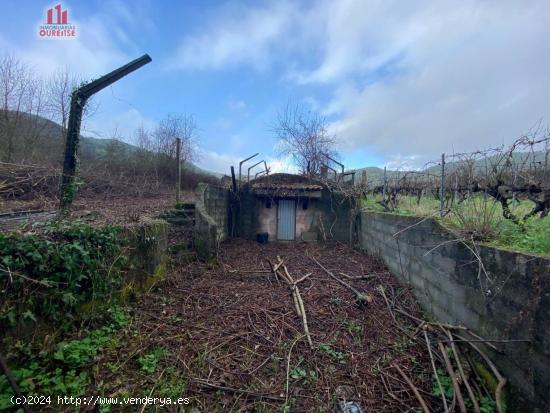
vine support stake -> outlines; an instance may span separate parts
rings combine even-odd
[[[442,153],[441,158],[441,171],[440,192],[440,217],[443,217],[445,214],[445,197],[444,199],[445,191],[445,155],[446,154]]]
[[[181,138],[176,138],[176,148],[177,170],[177,178],[176,199],[176,205],[178,205],[178,207],[180,203],[181,189]]]
[[[386,195],[387,177],[387,173],[386,166],[384,166],[383,182],[382,195],[382,200],[385,201]]]
[[[78,150],[83,109],[87,101],[91,96],[112,84],[127,75],[152,61],[151,57],[147,53],[139,58],[95,80],[81,86],[72,92],[65,150],[60,188],[60,206],[59,217],[62,218],[68,215],[77,191],[77,184],[76,180],[78,161]]]

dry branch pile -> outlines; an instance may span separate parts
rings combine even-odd
[[[380,262],[340,244],[320,245],[261,245],[247,240],[222,243],[217,265],[195,262],[178,268],[135,308],[142,340],[129,350],[130,359],[154,347],[166,348],[172,361],[188,380],[185,396],[192,398],[201,411],[291,411],[295,412],[334,411],[335,404],[350,400],[357,402],[365,412],[444,411],[441,397],[433,394],[433,365],[445,372],[444,354],[449,354],[449,338],[438,332],[439,326],[424,322],[411,292],[397,283]],[[472,378],[472,371],[465,363],[457,365],[453,353],[449,362],[456,378],[456,399],[446,401],[449,406],[461,406],[463,399],[471,407],[470,390],[477,395],[485,392]],[[367,301],[357,303],[357,292]],[[469,337],[467,330],[458,330],[463,337]],[[442,354],[439,347],[446,346]]]
[[[26,194],[33,194],[34,198],[40,195],[53,195],[57,190],[59,183],[60,171],[53,168],[32,166],[22,165],[0,162],[0,198],[17,198]]]

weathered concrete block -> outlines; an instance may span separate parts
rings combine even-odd
[[[143,218],[138,225],[125,229],[124,234],[128,240],[128,243],[131,247],[128,253],[128,270],[125,276],[124,283],[124,287],[122,291],[122,299],[127,300],[130,296],[134,296],[147,289],[152,284],[165,276],[166,268],[168,245],[168,230],[169,226],[168,222],[160,219]]]
[[[420,304],[429,314],[443,322],[464,324],[480,335],[488,338],[517,339],[529,339],[531,342],[512,342],[502,345],[505,355],[492,354],[494,361],[511,383],[511,407],[524,411],[544,411],[550,404],[550,298],[550,260],[523,254],[500,250],[486,246],[476,246],[481,262],[466,244],[456,241],[457,237],[434,220],[429,219],[419,223],[419,218],[364,211],[361,215],[360,247],[370,254],[381,257],[389,268],[401,281],[410,283]],[[396,239],[393,235],[406,228]]]

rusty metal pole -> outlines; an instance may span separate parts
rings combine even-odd
[[[237,187],[235,175],[234,166],[231,166],[230,169],[231,169],[232,187],[234,193],[238,192],[237,191]]]
[[[78,188],[76,179],[78,163],[78,152],[80,132],[82,115],[84,107],[87,101],[91,96],[125,76],[152,61],[149,55],[146,54],[141,57],[103,76],[96,80],[86,84],[73,91],[71,98],[70,112],[67,131],[67,135],[60,189],[60,206],[59,217],[63,217],[68,215],[73,201],[76,195]]]
[[[232,238],[235,237],[235,229],[237,225],[238,210],[239,208],[238,195],[237,193],[238,189],[235,174],[235,170],[234,166],[231,166],[232,190],[230,193],[230,235]]]
[[[176,148],[177,170],[177,178],[176,199],[176,206],[179,206],[180,202],[181,190],[181,138],[176,138]]]

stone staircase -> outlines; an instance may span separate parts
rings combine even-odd
[[[173,209],[168,211],[164,214],[163,218],[173,225],[180,226],[189,226],[194,227],[195,219],[195,203],[180,203]]]
[[[195,227],[195,203],[180,203],[173,209],[166,211],[161,217],[170,224],[169,236],[168,237],[169,247],[172,252],[188,251],[192,249],[193,245],[193,235]]]

